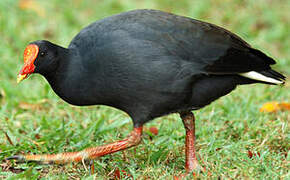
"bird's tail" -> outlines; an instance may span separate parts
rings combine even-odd
[[[240,75],[247,78],[259,81],[260,82],[268,84],[275,84],[273,85],[283,84],[285,83],[286,77],[280,73],[271,69],[267,70],[261,71],[252,71],[244,73],[240,73],[239,75]]]

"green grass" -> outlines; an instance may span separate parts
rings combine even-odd
[[[3,160],[7,156],[25,153],[54,153],[80,150],[84,148],[99,145],[126,137],[132,129],[131,119],[125,113],[109,107],[99,106],[81,108],[68,105],[61,100],[54,94],[45,80],[38,75],[32,76],[19,85],[16,84],[16,76],[23,63],[22,56],[24,49],[29,42],[39,39],[46,39],[66,47],[72,38],[84,27],[95,20],[117,13],[138,8],[150,8],[159,9],[207,21],[224,27],[236,33],[255,47],[260,49],[276,59],[279,63],[274,68],[290,76],[290,39],[289,35],[290,23],[289,11],[290,7],[290,1],[284,0],[240,0],[232,1],[226,0],[174,1],[156,0],[84,1],[79,0],[65,1],[58,0],[44,1],[37,1],[37,8],[44,11],[38,14],[32,9],[19,9],[18,1],[0,0],[0,60],[1,64],[0,73],[0,178],[21,179],[35,179],[39,178],[56,179],[77,179],[82,178],[93,179],[81,164],[70,164],[63,166],[52,166],[29,164],[14,164]],[[285,87],[261,85],[242,86],[229,95],[213,103],[209,106],[195,113],[197,120],[196,124],[197,146],[201,158],[200,162],[212,175],[204,174],[197,175],[201,178],[256,179],[289,179],[289,151],[289,112],[281,111],[274,114],[260,113],[259,109],[263,103],[271,101],[290,101],[289,82]],[[146,128],[153,126],[159,128],[159,135],[153,136],[146,131],[142,142],[139,146],[95,160],[96,175],[97,179],[114,179],[114,169],[124,170],[137,179],[172,179],[173,175],[184,172],[184,138],[185,134],[182,123],[177,114],[173,114],[165,117],[159,118],[146,124]],[[248,158],[248,150],[259,155]],[[9,143],[5,133],[9,136],[13,144]]]

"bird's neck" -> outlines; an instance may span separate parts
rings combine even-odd
[[[60,57],[58,66],[54,72],[46,74],[42,74],[47,80],[54,91],[58,96],[67,102],[74,105],[86,105],[105,104],[106,100],[102,95],[102,87],[99,82],[97,76],[98,78],[97,70],[94,70],[93,73],[87,70],[86,66],[83,65],[83,60],[76,49],[67,49],[63,48],[58,50],[63,52],[61,57]],[[96,69],[95,65],[92,69]]]
[[[64,48],[62,47],[58,47],[58,54],[62,54],[58,58],[58,63],[54,70],[53,71],[41,73],[47,80],[51,87],[58,96],[59,96],[67,102],[72,93],[71,90],[76,89],[74,86],[77,86],[78,78],[80,78],[81,73],[80,70],[81,68],[79,64],[80,62],[77,61],[77,55],[73,50]]]

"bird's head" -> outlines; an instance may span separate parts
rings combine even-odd
[[[19,83],[23,80],[27,78],[30,74],[36,73],[45,74],[55,70],[57,68],[58,60],[58,46],[53,44],[48,41],[42,40],[38,41],[36,41],[29,44],[24,51],[24,56],[23,54],[24,61],[24,65],[20,71],[17,77],[17,83]]]

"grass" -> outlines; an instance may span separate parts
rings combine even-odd
[[[289,35],[290,23],[289,14],[290,2],[286,0],[273,1],[269,0],[243,0],[231,1],[227,0],[181,1],[150,0],[90,1],[73,0],[69,2],[60,0],[42,1],[28,1],[24,4],[18,1],[0,0],[0,60],[1,64],[0,73],[0,178],[17,179],[94,179],[81,164],[70,164],[63,166],[52,166],[29,164],[12,164],[3,159],[11,155],[26,153],[56,153],[64,151],[74,151],[124,138],[132,129],[131,119],[125,113],[109,107],[99,106],[81,108],[68,105],[61,100],[54,94],[45,80],[39,76],[33,76],[16,87],[16,76],[23,63],[22,58],[23,50],[29,42],[39,39],[47,39],[60,45],[67,46],[72,38],[84,27],[95,20],[117,13],[138,8],[150,8],[159,9],[203,20],[220,25],[238,34],[256,48],[260,49],[276,59],[278,63],[274,68],[289,76],[290,72],[290,40]],[[242,86],[227,96],[196,112],[197,124],[197,148],[202,159],[201,164],[206,167],[211,174],[198,174],[199,178],[248,179],[289,179],[289,128],[288,124],[290,117],[289,112],[281,111],[274,114],[260,113],[259,109],[263,103],[271,101],[290,101],[289,82],[285,87],[261,85]],[[95,179],[114,179],[114,172],[117,168],[130,174],[136,179],[172,179],[172,176],[184,172],[184,129],[181,121],[176,113],[147,123],[143,141],[139,146],[125,151],[106,156],[94,161],[96,170]],[[159,135],[152,135],[147,129],[152,126],[159,128]],[[248,156],[248,151],[253,153],[252,159]],[[11,140],[10,144],[7,135]]]

